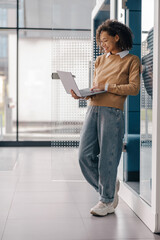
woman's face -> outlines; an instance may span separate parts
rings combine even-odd
[[[102,31],[100,35],[100,42],[102,47],[106,53],[111,52],[113,54],[115,54],[121,51],[121,49],[117,47],[117,42],[119,41],[119,37],[120,36],[116,35],[114,37],[109,35],[106,31]]]

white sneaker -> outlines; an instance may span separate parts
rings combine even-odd
[[[114,212],[114,208],[112,203],[104,203],[100,201],[99,201],[97,205],[95,205],[92,209],[91,207],[90,213],[94,215],[100,216],[104,216],[110,213],[113,213]]]
[[[112,204],[113,204],[114,209],[117,207],[119,200],[118,192],[120,187],[120,182],[117,178],[115,190],[114,200]]]

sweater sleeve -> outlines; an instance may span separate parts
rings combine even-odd
[[[124,84],[109,84],[108,87],[108,92],[119,95],[137,95],[139,93],[140,87],[140,61],[138,57],[136,56],[133,60],[130,65],[129,72],[129,79],[128,83]]]

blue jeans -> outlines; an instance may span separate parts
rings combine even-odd
[[[89,106],[86,115],[84,123],[82,128],[80,141],[79,152],[79,161],[82,173],[87,181],[99,192],[100,196],[100,201],[107,203],[112,202],[114,198],[115,188],[117,173],[117,168],[120,160],[122,149],[124,133],[124,120],[123,111],[119,109],[109,107],[97,106]]]

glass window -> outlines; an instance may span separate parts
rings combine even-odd
[[[117,20],[120,22],[125,23],[125,11],[122,7],[122,0],[117,0]],[[123,181],[124,172],[123,174],[124,169],[123,164],[124,164],[123,161],[123,152],[121,158],[118,168],[118,178]]]
[[[51,107],[52,103],[51,99],[52,89],[54,83],[51,79],[51,74],[55,68],[51,64],[51,57],[53,62],[58,63],[57,59],[61,59],[59,54],[61,54],[63,61],[62,65],[68,64],[68,53],[76,59],[73,62],[73,66],[77,65],[77,69],[73,70],[78,78],[79,86],[83,85],[80,78],[90,79],[87,74],[91,74],[86,65],[87,71],[80,70],[84,73],[81,76],[78,69],[81,65],[81,61],[85,60],[85,55],[91,54],[91,41],[89,44],[89,50],[84,48],[83,54],[79,54],[79,59],[75,57],[76,51],[81,51],[83,46],[82,42],[90,40],[90,31],[87,30],[91,28],[91,12],[96,3],[96,0],[90,0],[84,1],[78,0],[74,1],[68,0],[10,0],[0,1],[0,44],[1,46],[0,51],[0,139],[6,141],[15,140],[22,141],[51,141]],[[86,101],[78,101],[78,112],[81,108],[80,115],[84,112],[82,109],[86,107]],[[54,49],[57,43],[55,39],[58,37],[60,40],[60,48]],[[61,28],[66,31],[52,31],[51,28]],[[68,121],[66,109],[65,110],[65,117]],[[15,28],[15,31],[11,31],[10,28]],[[69,30],[74,28],[80,31]],[[50,55],[54,52],[56,57]],[[17,19],[17,12],[18,14],[18,22]],[[63,46],[65,50],[63,53]],[[73,46],[70,45],[72,42]]]
[[[15,0],[9,1],[11,0],[6,0],[4,1],[0,1],[0,27],[16,27],[17,23],[17,1]]]
[[[51,141],[51,31],[27,30],[21,30],[19,36],[19,140],[22,141],[47,141]]]
[[[151,174],[152,168],[152,103],[153,93],[152,89],[153,81],[153,31],[154,31],[153,27],[154,21],[153,23],[154,17],[154,0],[142,0],[142,34],[141,57],[142,64],[141,99],[141,140],[140,175],[140,196],[147,202],[151,205],[151,188],[152,178]],[[149,12],[150,17],[147,16]]]
[[[16,134],[17,130],[16,125],[17,118],[16,113],[16,104],[17,100],[16,87],[16,75],[17,63],[16,65],[17,59],[17,52],[16,48],[17,44],[17,36],[15,31],[11,31],[1,30],[0,33],[0,43],[3,47],[0,48],[0,139],[4,141],[11,141],[16,140]]]
[[[25,1],[25,2],[21,0],[20,11],[20,20],[19,25],[20,27],[37,28],[64,28],[62,29],[70,28],[70,29],[74,28],[79,29],[79,28],[84,29],[90,29],[91,27],[91,11],[95,5],[96,1],[97,0],[89,0],[85,1],[77,0],[76,1],[70,0],[29,0]]]

